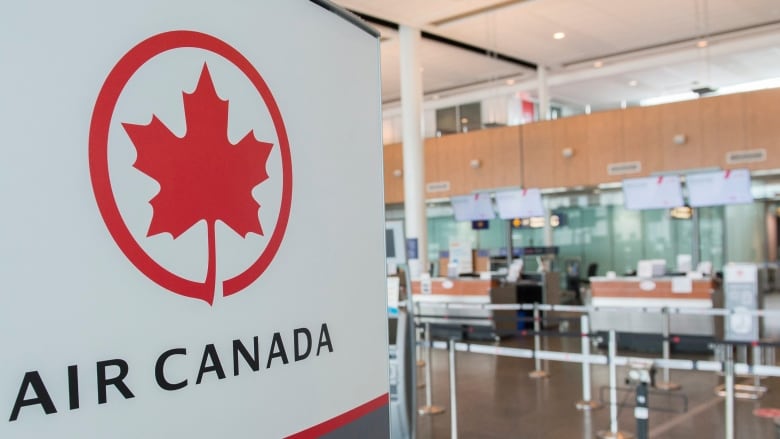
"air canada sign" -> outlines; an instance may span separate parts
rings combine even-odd
[[[254,437],[270,438],[353,437],[354,429],[375,429],[372,439],[388,437],[389,397],[381,132],[381,90],[378,34],[327,0],[223,2],[205,0],[110,2],[95,0],[44,1],[10,2],[0,15],[0,150],[0,281],[0,343],[4,351],[0,367],[0,439],[66,438],[95,439]]]
[[[290,148],[282,116],[269,87],[251,63],[237,50],[214,36],[190,31],[173,31],[149,37],[128,51],[110,72],[97,97],[90,126],[88,151],[90,178],[98,208],[110,236],[130,263],[151,282],[185,300],[198,299],[214,307],[216,298],[234,295],[247,288],[269,268],[283,241],[291,209],[292,169]],[[98,405],[139,396],[128,379],[133,375],[152,376],[158,390],[176,391],[211,380],[215,381],[307,360],[335,352],[328,324],[319,322],[311,328],[294,326],[261,334],[243,333],[223,345],[205,342],[195,349],[177,346],[153,354],[146,364],[136,365],[121,357],[105,358],[90,365],[61,365],[61,376],[67,379],[67,393],[53,393],[37,369],[23,374],[8,420],[15,423],[42,413],[49,415],[82,408],[86,385]],[[242,249],[239,255],[220,253],[220,238]],[[181,259],[192,260],[192,253],[200,253],[197,263],[180,264]],[[184,362],[200,365],[189,369],[174,366]],[[225,270],[219,263],[233,257]],[[92,380],[79,379],[80,374],[92,375]],[[257,137],[261,129],[268,137]]]

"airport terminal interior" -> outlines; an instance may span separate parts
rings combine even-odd
[[[389,326],[391,347],[391,421],[393,438],[780,438],[780,373],[774,351],[780,343],[780,272],[778,262],[780,223],[780,0],[425,0],[336,0],[380,33]]]

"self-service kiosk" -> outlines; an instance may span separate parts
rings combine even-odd
[[[725,317],[724,334],[724,339],[730,341],[751,342],[759,340],[761,335],[758,316],[746,313],[746,311],[755,311],[762,307],[762,297],[759,291],[757,266],[753,264],[731,263],[724,266],[724,282],[723,287],[725,308],[734,312]]]
[[[390,389],[389,394],[390,404],[391,439],[414,439],[416,426],[416,364],[414,340],[412,336],[414,332],[413,323],[405,308],[401,307],[395,316],[390,315],[388,320],[389,324],[389,373]]]

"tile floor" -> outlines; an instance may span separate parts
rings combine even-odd
[[[595,439],[599,430],[609,430],[609,410],[607,406],[591,412],[577,411],[575,404],[581,397],[581,366],[573,363],[549,362],[548,367],[551,377],[543,380],[530,379],[527,373],[533,369],[533,360],[463,352],[457,352],[457,366],[458,426],[459,438],[491,439],[498,438],[556,439],[560,438]],[[723,381],[716,373],[672,371],[671,379],[683,386],[681,390],[650,395],[650,404],[668,411],[650,410],[650,439],[724,438],[724,402],[714,394],[714,388]],[[780,378],[769,378],[762,381],[770,390],[760,401],[736,401],[736,439],[780,439],[771,419],[757,418],[752,413],[755,408],[780,407]],[[448,410],[443,414],[418,418],[418,439],[451,438],[449,402],[448,365],[447,352],[436,350],[433,354],[433,402]],[[593,397],[598,399],[599,391],[609,383],[607,366],[592,366]],[[632,408],[622,408],[619,412],[619,427],[621,431],[636,434]],[[580,347],[578,339],[550,339],[549,349],[578,352]],[[527,339],[509,339],[500,343],[531,348],[531,341]],[[767,335],[780,335],[780,322],[766,322]],[[767,308],[780,308],[780,295],[767,296]],[[619,385],[623,386],[628,369],[618,368]],[[618,397],[633,403],[633,393],[626,392]],[[418,396],[419,405],[425,404],[424,391],[420,390]],[[683,414],[683,396],[688,402],[688,409]],[[619,352],[624,355],[636,355],[630,352]],[[604,399],[609,397],[604,389]],[[679,358],[691,357],[680,354]]]

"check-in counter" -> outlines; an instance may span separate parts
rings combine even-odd
[[[716,282],[711,279],[692,279],[684,277],[666,277],[646,279],[634,277],[611,278],[601,277],[591,277],[591,295],[590,304],[594,307],[617,308],[626,308],[626,310],[595,310],[590,313],[591,327],[593,331],[607,331],[612,328],[621,333],[634,334],[652,334],[652,346],[642,350],[655,350],[664,326],[664,319],[661,313],[634,312],[642,308],[693,308],[704,309],[713,308],[713,295],[717,287]],[[714,334],[713,316],[670,314],[670,333],[674,335],[684,335],[701,336],[703,340],[711,338]],[[628,312],[632,308],[637,310]]]
[[[475,330],[489,331],[492,336],[505,336],[514,334],[525,322],[518,323],[517,318],[523,314],[516,311],[495,311],[463,307],[463,308],[454,307],[445,309],[438,305],[445,303],[484,304],[549,303],[558,304],[560,294],[558,273],[545,273],[537,275],[538,279],[527,279],[512,283],[501,283],[496,279],[461,278],[457,279],[437,278],[431,280],[431,294],[421,294],[420,281],[412,281],[412,289],[415,302],[420,314],[430,323],[453,326],[467,326]]]
[[[492,312],[488,310],[469,308],[454,308],[444,309],[437,304],[448,303],[487,304],[491,303],[490,291],[499,285],[499,281],[495,279],[487,279],[465,278],[460,279],[434,278],[431,282],[431,294],[421,294],[420,281],[412,281],[413,300],[418,308],[419,315],[428,316],[423,319],[433,324],[446,325],[462,325],[467,324],[472,327],[482,328],[489,333],[493,332]],[[462,316],[462,320],[457,319]]]

